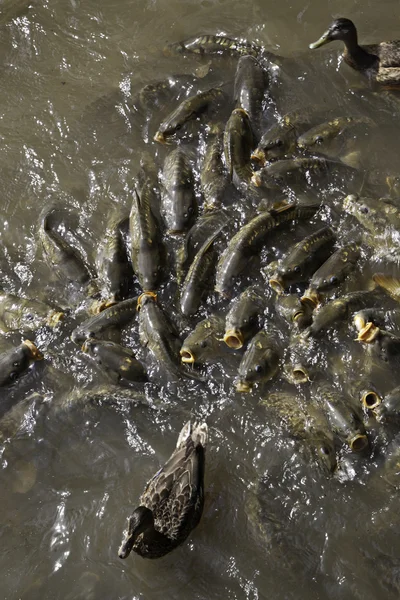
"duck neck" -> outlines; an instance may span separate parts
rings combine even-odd
[[[345,47],[344,56],[346,61],[360,68],[364,68],[369,67],[376,61],[376,57],[370,53],[360,46],[358,44],[357,32],[355,30],[351,36],[347,37],[344,41]]]

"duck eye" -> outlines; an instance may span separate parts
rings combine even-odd
[[[368,207],[364,206],[362,206],[359,208],[359,212],[363,214],[368,214],[369,211]]]
[[[329,280],[330,284],[335,285],[338,283],[338,278],[336,276],[332,276]]]
[[[261,365],[257,365],[255,366],[255,370],[257,373],[261,373],[262,371],[263,370]]]

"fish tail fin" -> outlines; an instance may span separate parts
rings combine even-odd
[[[400,302],[400,279],[397,278],[390,275],[386,275],[382,273],[375,273],[372,277],[373,281],[380,287],[384,289],[391,297]]]

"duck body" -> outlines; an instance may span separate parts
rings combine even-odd
[[[204,502],[204,483],[205,451],[208,435],[208,429],[206,423],[191,425],[190,420],[180,432],[175,450],[164,466],[159,470],[147,484],[139,500],[139,505],[128,519],[128,527],[118,553],[120,558],[126,558],[132,550],[144,558],[158,558],[164,556],[181,544],[198,524],[202,514]]]
[[[395,41],[383,42],[376,44],[359,46],[358,41],[358,37],[356,28],[353,22],[345,18],[339,18],[334,21],[323,35],[315,42],[309,45],[310,49],[314,49],[336,40],[343,41],[345,46],[343,54],[343,58],[346,63],[354,69],[364,73],[368,77],[370,81],[386,87],[400,87],[400,41]]]

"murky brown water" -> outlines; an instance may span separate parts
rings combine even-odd
[[[348,465],[346,478],[327,478],[309,462],[303,448],[258,403],[261,394],[289,386],[281,377],[252,395],[237,395],[232,385],[239,359],[232,352],[208,369],[209,385],[201,388],[192,381],[173,386],[150,367],[155,382],[144,386],[148,403],[129,410],[96,409],[85,412],[78,406],[55,416],[51,406],[101,377],[68,338],[75,323],[84,318],[78,312],[53,333],[41,332],[33,337],[48,359],[13,390],[1,391],[3,402],[15,403],[38,391],[46,401],[39,411],[28,411],[18,437],[3,447],[0,481],[1,528],[0,595],[5,600],[21,600],[186,599],[244,598],[374,600],[398,598],[400,589],[399,494],[379,477],[386,442],[361,457],[343,456]],[[0,56],[2,88],[0,119],[2,187],[0,225],[0,277],[5,291],[62,302],[62,286],[44,262],[37,235],[38,215],[45,204],[57,203],[70,209],[72,226],[83,249],[93,262],[111,206],[130,204],[130,189],[142,150],[150,148],[161,165],[166,150],[142,139],[145,133],[130,110],[133,93],[147,82],[178,73],[196,74],[205,61],[182,57],[167,58],[161,53],[165,43],[213,31],[256,40],[291,60],[270,89],[280,114],[295,108],[327,110],[373,116],[381,126],[368,156],[370,171],[395,173],[398,166],[399,113],[394,102],[376,97],[363,87],[363,79],[344,66],[337,70],[338,44],[313,52],[307,50],[336,15],[344,15],[356,21],[362,42],[398,38],[397,1],[263,2],[224,1],[122,0],[14,3],[8,0],[0,6]],[[126,520],[146,482],[171,453],[179,430],[190,415],[208,420],[210,431],[206,473],[206,504],[200,525],[186,543],[162,560],[147,561],[133,555],[123,562],[116,554]],[[327,369],[326,356],[340,356],[337,376],[356,355],[355,372],[363,362],[363,354],[353,341],[354,331],[329,340],[332,350],[321,352],[321,368]],[[236,63],[217,58],[210,63],[212,81],[231,81]],[[293,228],[274,243],[277,257],[310,231],[304,226]],[[371,265],[364,259],[354,289],[383,263]],[[135,326],[124,335],[144,360]],[[343,220],[341,233],[350,239],[358,237],[352,221]],[[173,309],[168,283],[161,294],[164,307]],[[395,372],[383,382],[386,391],[400,382]],[[332,215],[340,202],[332,201]],[[9,339],[19,344],[19,334]]]

